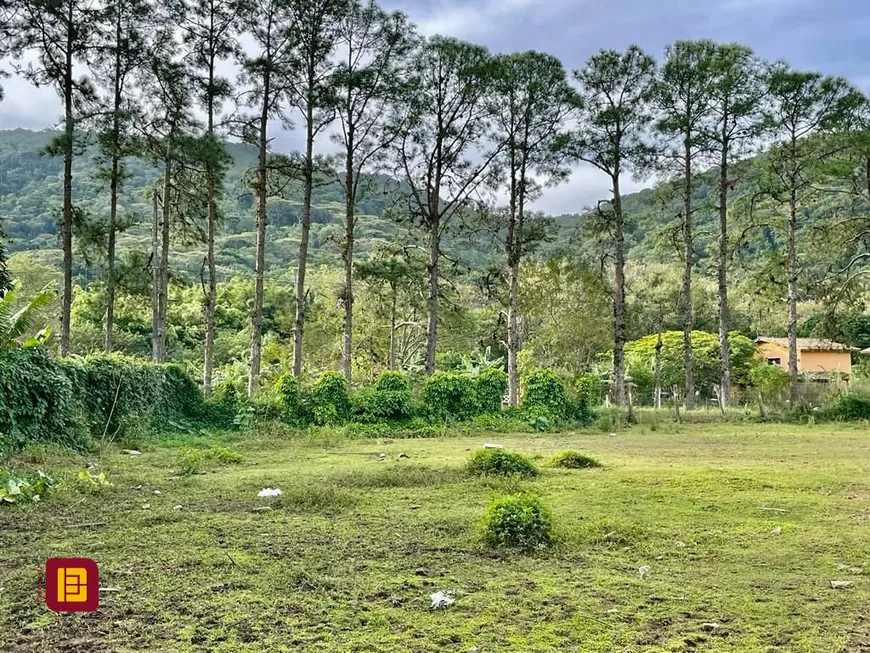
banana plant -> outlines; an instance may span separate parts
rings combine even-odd
[[[25,302],[16,312],[15,308],[18,303],[21,287],[20,282],[16,281],[11,288],[0,296],[0,352],[15,348],[40,346],[45,344],[51,337],[52,331],[50,327],[45,327],[32,336],[28,334],[32,331],[34,324],[40,316],[41,310],[50,305],[57,295],[53,289],[47,287]]]

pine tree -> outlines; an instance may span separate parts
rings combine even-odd
[[[390,149],[395,175],[406,187],[402,210],[409,218],[422,226],[428,241],[427,337],[425,371],[430,375],[434,372],[438,335],[439,305],[439,263],[442,256],[441,242],[444,232],[461,212],[470,208],[476,192],[491,181],[486,177],[501,149],[487,140],[489,104],[487,100],[492,87],[492,59],[485,48],[450,38],[436,36],[429,39],[413,53],[408,82],[394,105],[389,129],[397,135]]]
[[[541,196],[543,185],[554,184],[567,177],[566,158],[558,146],[560,133],[566,120],[576,104],[576,98],[560,61],[551,55],[531,51],[524,53],[498,56],[494,59],[493,88],[490,97],[493,140],[501,144],[500,167],[505,175],[500,181],[508,188],[508,211],[492,213],[498,218],[494,225],[496,238],[501,239],[502,231],[507,283],[507,349],[509,389],[509,404],[517,405],[519,388],[517,356],[519,350],[518,303],[521,261],[546,237],[542,222],[528,214],[528,204]]]
[[[103,92],[97,122],[97,138],[102,165],[97,174],[109,187],[109,217],[104,229],[106,244],[106,282],[105,351],[112,352],[116,286],[116,241],[118,232],[122,231],[130,224],[130,216],[119,217],[119,195],[128,176],[125,158],[139,153],[141,143],[133,124],[141,118],[142,110],[137,97],[131,90],[137,79],[150,63],[156,52],[162,50],[171,37],[163,27],[159,10],[147,0],[113,0],[104,5],[100,18],[100,32],[91,56],[90,65],[95,81]]]
[[[283,114],[292,85],[288,74],[293,64],[293,28],[295,17],[291,10],[291,0],[265,0],[249,7],[243,15],[244,25],[253,38],[256,48],[255,55],[243,57],[240,83],[248,88],[242,97],[243,104],[257,110],[257,114],[243,121],[242,137],[245,141],[257,147],[258,161],[252,184],[256,195],[256,239],[254,271],[254,302],[251,317],[251,332],[250,369],[248,381],[248,394],[253,395],[256,390],[260,374],[261,358],[264,288],[269,158],[269,122]]]
[[[343,0],[291,0],[290,6],[293,19],[292,37],[295,47],[293,85],[290,94],[290,105],[298,112],[305,134],[305,150],[303,156],[303,200],[300,221],[301,232],[296,282],[296,312],[294,332],[294,355],[293,370],[296,377],[301,378],[303,366],[303,335],[309,293],[306,284],[306,276],[311,223],[312,192],[317,171],[314,149],[315,138],[331,124],[335,116],[336,98],[334,80],[337,63],[333,56],[339,40],[339,27],[349,4]]]
[[[695,398],[694,365],[691,336],[694,325],[692,294],[692,279],[695,261],[693,223],[697,207],[693,201],[696,173],[708,146],[703,126],[709,119],[714,81],[713,68],[717,46],[711,41],[680,41],[668,48],[655,89],[655,97],[659,118],[655,126],[665,141],[662,151],[662,167],[679,180],[683,207],[681,218],[683,269],[683,328],[685,383],[684,401],[687,409],[693,408]]]
[[[388,14],[373,2],[363,5],[352,1],[339,26],[339,39],[342,61],[336,75],[337,112],[341,128],[334,138],[342,147],[344,155],[345,235],[341,243],[344,272],[342,299],[344,310],[343,367],[346,378],[351,381],[352,366],[354,238],[357,219],[356,204],[364,178],[364,171],[371,167],[396,136],[383,129],[389,103],[395,95],[406,58],[414,44],[414,32],[405,15],[400,13]]]
[[[84,63],[93,47],[99,13],[94,4],[83,0],[18,0],[18,13],[13,24],[10,49],[14,57],[19,59],[30,53],[32,58],[27,65],[18,66],[19,72],[35,86],[50,86],[56,90],[61,98],[63,110],[63,131],[46,150],[47,154],[63,157],[63,199],[60,223],[61,244],[63,255],[63,283],[62,287],[60,353],[63,357],[70,353],[73,258],[73,231],[78,212],[73,202],[73,159],[77,151],[76,145],[77,129],[86,105],[93,100],[93,89],[87,77],[76,77],[76,67]]]
[[[222,190],[225,173],[229,158],[224,144],[218,134],[221,104],[232,95],[233,87],[230,80],[219,75],[217,68],[223,62],[237,55],[240,46],[237,42],[242,4],[237,0],[193,0],[187,7],[182,24],[184,43],[188,51],[187,61],[196,96],[206,116],[205,133],[200,149],[204,170],[207,207],[206,216],[206,247],[207,289],[204,303],[205,339],[203,374],[203,387],[207,393],[211,388],[215,333],[215,307],[217,297],[215,251],[215,238],[218,220],[218,197]]]
[[[626,225],[620,182],[625,173],[637,173],[653,153],[644,139],[646,129],[652,120],[651,100],[656,68],[654,60],[633,45],[623,53],[606,49],[591,57],[583,68],[575,72],[574,76],[580,86],[580,110],[577,129],[572,138],[572,145],[576,158],[595,167],[610,178],[611,194],[602,213],[608,218],[605,225],[612,247],[614,266],[614,344],[613,357],[614,379],[614,402],[620,406],[626,403],[625,381],[626,303],[625,283]]]

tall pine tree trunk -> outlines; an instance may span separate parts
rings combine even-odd
[[[168,158],[165,164],[162,197],[162,211],[159,271],[160,276],[158,294],[157,362],[162,363],[166,361],[166,337],[168,302],[168,279],[171,208],[172,199],[171,178],[172,159]]]
[[[118,193],[120,173],[119,141],[120,137],[120,113],[122,101],[121,86],[121,50],[118,46],[123,38],[122,21],[122,12],[116,7],[115,26],[115,40],[116,48],[115,53],[113,87],[113,106],[112,129],[113,148],[111,164],[110,193],[110,211],[108,229],[107,264],[107,293],[105,335],[105,352],[110,353],[113,347],[114,310],[116,289],[115,268]]]
[[[391,299],[390,322],[389,357],[388,365],[390,370],[394,370],[396,366],[396,342],[397,288],[395,283],[391,283]]]
[[[614,346],[613,361],[615,381],[614,403],[618,406],[626,405],[625,381],[625,357],[624,353],[626,337],[625,280],[625,229],[618,172],[612,178],[612,185],[614,216],[614,242],[615,276],[614,319]]]
[[[692,218],[692,157],[690,144],[686,141],[684,155],[684,220],[683,229],[685,262],[682,291],[684,306],[684,334],[685,400],[686,409],[691,410],[694,406],[695,391],[694,384],[694,362],[691,338],[693,326],[692,278],[694,254],[693,249]]]
[[[654,406],[657,410],[661,408],[662,391],[661,376],[661,354],[663,346],[661,325],[658,330],[657,342],[655,346],[654,369]]]
[[[342,254],[344,269],[344,288],[343,292],[344,314],[343,365],[345,377],[350,383],[352,375],[352,332],[354,296],[353,291],[353,258],[355,222],[354,174],[353,163],[354,133],[353,125],[348,126],[345,180],[346,212],[345,237]]]
[[[437,213],[438,209],[430,204],[429,223],[429,252],[427,265],[428,281],[427,311],[428,315],[427,326],[427,339],[425,369],[426,375],[432,375],[435,370],[437,344],[439,287],[438,268],[440,257],[440,217]]]
[[[203,389],[208,394],[211,388],[215,333],[216,283],[215,248],[216,224],[216,159],[218,155],[218,147],[214,131],[214,115],[215,111],[213,94],[214,84],[215,61],[214,50],[212,46],[208,69],[209,79],[207,106],[207,129],[208,147],[206,173],[207,195],[207,254],[208,282],[206,302],[204,308],[205,340],[203,376]]]
[[[161,282],[160,267],[160,227],[159,194],[158,184],[155,183],[152,196],[153,210],[151,260],[152,290],[152,360],[156,362],[159,358],[159,336],[160,286]]]
[[[257,212],[256,216],[257,230],[255,260],[255,287],[251,334],[251,365],[248,383],[248,391],[249,397],[255,393],[259,379],[261,363],[262,323],[264,296],[264,279],[266,224],[267,218],[266,208],[267,188],[267,137],[270,78],[267,72],[264,80],[263,101],[259,123],[257,185]]]
[[[797,284],[798,278],[796,244],[797,218],[797,195],[795,189],[796,180],[792,179],[792,187],[789,198],[789,211],[787,231],[787,266],[788,288],[788,326],[789,354],[790,398],[792,407],[796,404],[799,398],[797,332],[798,323],[797,304],[798,297]]]
[[[116,288],[115,269],[116,245],[116,235],[118,191],[119,161],[117,155],[113,155],[110,186],[110,211],[108,229],[107,262],[107,293],[105,335],[105,352],[110,353],[113,347],[113,337],[114,309]]]
[[[520,253],[518,240],[521,236],[517,216],[517,197],[518,191],[516,179],[516,167],[513,150],[511,151],[510,162],[511,169],[508,226],[505,244],[507,256],[508,288],[507,330],[508,401],[510,406],[516,406],[518,402],[519,388],[517,357],[519,346],[517,310],[519,281],[519,273]]]
[[[721,377],[719,395],[719,404],[722,411],[729,406],[731,394],[731,355],[729,337],[729,317],[727,275],[728,245],[728,223],[727,196],[729,184],[728,175],[728,153],[727,128],[728,120],[726,115],[723,121],[723,139],[720,164],[719,189],[719,223],[717,273],[718,282],[719,318],[719,336],[721,367]]]
[[[313,160],[314,120],[312,98],[308,97],[306,128],[306,153],[305,158],[303,206],[301,221],[301,230],[299,256],[296,284],[296,307],[294,337],[294,361],[293,365],[294,375],[297,379],[301,379],[303,364],[303,337],[307,295],[305,287],[305,281],[310,234],[313,175]]]
[[[63,202],[61,232],[63,259],[63,282],[60,351],[60,356],[67,356],[70,352],[71,330],[72,276],[73,255],[72,250],[73,212],[72,197],[72,172],[74,129],[73,106],[73,66],[72,51],[74,35],[73,12],[74,2],[68,0],[66,51],[64,78],[64,143]]]
[[[520,344],[519,340],[518,311],[519,265],[519,260],[515,259],[510,262],[508,274],[507,348],[508,380],[508,387],[509,405],[514,406],[518,405],[519,387],[518,367],[517,361]]]

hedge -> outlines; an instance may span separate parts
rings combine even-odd
[[[158,430],[176,428],[182,423],[207,421],[210,414],[197,384],[177,365],[144,362],[118,355],[100,355],[62,360],[53,359],[40,347],[9,351],[0,358],[0,450],[14,451],[32,442],[51,442],[76,448],[85,447],[89,436],[123,437],[140,426]]]

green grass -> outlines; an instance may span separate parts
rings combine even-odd
[[[46,469],[60,481],[42,505],[0,507],[0,651],[14,653],[37,651],[468,651],[681,651],[867,651],[870,643],[870,438],[866,429],[834,426],[664,424],[610,434],[599,432],[409,440],[277,439],[273,437],[170,440],[144,447],[141,457],[106,451],[102,457],[67,458],[50,451],[12,461],[18,470]],[[502,493],[531,490],[552,510],[557,540],[553,548],[532,554],[489,550],[481,543],[477,525],[487,506]],[[54,614],[36,602],[36,569],[50,556],[92,556],[100,565],[103,592],[97,614]],[[491,440],[540,462],[568,448],[594,456],[604,467],[583,471],[544,467],[535,480],[470,479],[463,470],[470,453]],[[243,457],[236,465],[206,464],[194,475],[179,474],[178,458],[185,447],[229,446]],[[78,491],[73,478],[86,463],[96,463],[114,485],[95,493]],[[457,603],[445,610],[429,611],[429,594],[441,589],[453,591]],[[262,487],[280,487],[285,493],[275,501],[256,498]],[[852,580],[848,590],[829,589],[829,580]],[[642,565],[652,568],[648,579],[638,576]],[[702,624],[720,624],[710,633]]]

